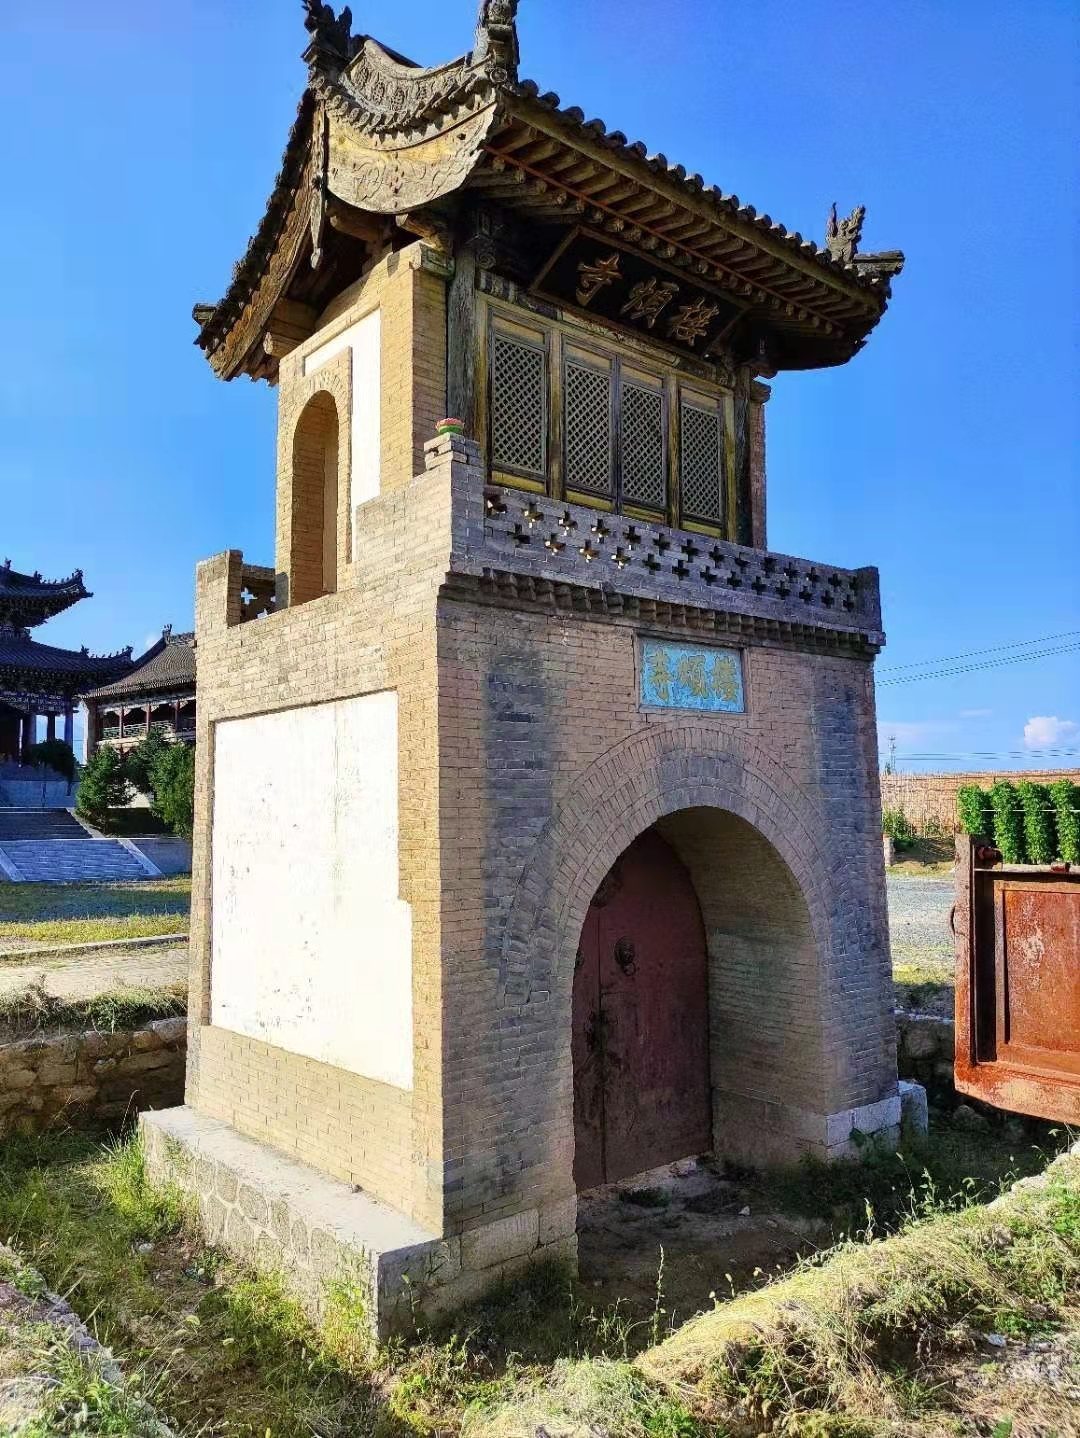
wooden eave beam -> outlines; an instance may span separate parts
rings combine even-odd
[[[543,138],[530,144],[520,152],[515,151],[519,158],[531,165],[538,165],[543,161],[560,153],[562,148],[553,138]]]
[[[507,97],[504,101],[508,112],[540,134],[546,134],[604,168],[615,171],[646,189],[653,190],[658,198],[666,199],[708,219],[771,254],[786,267],[800,271],[811,279],[822,281],[831,288],[842,290],[869,313],[880,316],[881,307],[876,298],[851,282],[844,274],[822,269],[811,256],[804,256],[767,232],[740,218],[734,211],[722,216],[706,196],[687,193],[680,184],[657,174],[642,175],[628,159],[578,130],[570,138],[556,116],[545,112],[535,113],[529,103],[517,97]]]
[[[615,206],[639,193],[641,188],[633,183],[622,180],[618,175],[607,175],[601,176],[603,183],[594,183],[589,179],[576,186],[587,198],[590,203],[602,203],[608,206]]]
[[[530,217],[544,221],[566,219],[582,214],[584,207],[583,201],[572,198],[565,198],[565,192],[556,192],[545,201],[540,199],[532,200],[525,198],[521,207],[527,210]],[[562,204],[559,197],[563,197]]]
[[[593,160],[583,159],[572,151],[564,151],[564,156],[559,164],[550,164],[547,168],[550,175],[560,183],[565,183],[584,190],[590,177],[603,173],[602,168]]]
[[[262,337],[262,347],[265,354],[276,360],[280,360],[314,333],[317,324],[318,312],[314,307],[288,298],[281,298],[273,308]]]
[[[709,266],[710,277],[737,295],[751,296],[760,288],[766,296],[771,295],[771,288],[763,281],[757,285],[739,276],[738,270],[723,266],[712,265],[708,256],[668,243],[663,233],[653,229],[646,219],[638,223],[636,214],[628,215],[612,210],[604,229],[616,234],[628,229],[636,229],[640,236],[635,243],[648,252],[659,250],[668,259],[681,252],[691,262],[696,259],[703,259]],[[559,187],[557,181],[536,177],[526,185],[526,193],[542,193]],[[604,209],[603,197],[591,197],[586,194],[576,194],[586,205]],[[658,195],[653,200],[663,204],[664,209],[674,209],[674,202]],[[784,309],[788,302],[783,296],[775,295],[775,309]],[[831,318],[826,321],[829,329],[836,328],[837,320]],[[522,163],[522,169],[528,173],[529,166]],[[541,186],[543,190],[532,190],[531,186]],[[573,193],[564,187],[564,193]],[[492,147],[485,147],[494,154]],[[505,160],[510,164],[516,164],[511,160]]]
[[[713,226],[699,217],[687,217],[685,211],[671,224],[663,227],[665,235],[673,242],[679,244],[700,238],[708,233]]]
[[[515,119],[514,128],[500,137],[499,148],[505,152],[514,154],[535,142],[538,137],[531,126]],[[556,141],[556,149],[562,148]]]
[[[372,245],[380,246],[385,243],[388,227],[387,217],[367,213],[331,196],[328,207],[328,219],[332,228],[345,235]]]

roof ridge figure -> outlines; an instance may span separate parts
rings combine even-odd
[[[304,24],[312,38],[303,58],[310,64],[320,55],[345,65],[354,55],[362,38],[352,36],[352,11],[346,4],[336,16],[333,6],[318,0],[302,0],[306,14]]]
[[[472,58],[473,64],[484,60],[491,79],[497,84],[516,83],[520,56],[516,25],[518,0],[481,0],[478,14]]]

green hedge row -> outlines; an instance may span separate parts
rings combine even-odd
[[[1030,781],[999,780],[987,790],[975,785],[961,785],[956,794],[959,827],[964,833],[987,838],[1000,849],[1004,863],[1044,864],[1059,861],[1080,864],[1080,786],[1064,778],[1048,786]]]

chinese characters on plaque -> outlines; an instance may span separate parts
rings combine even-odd
[[[706,646],[675,644],[645,638],[641,651],[640,697],[642,704],[656,707],[724,712],[744,712],[745,704],[741,653],[736,650]]]
[[[605,238],[580,229],[565,241],[532,284],[535,291],[604,319],[641,331],[698,357],[716,358],[709,347],[726,339],[742,312],[738,304],[699,287],[689,276],[675,276],[633,251],[621,249]]]

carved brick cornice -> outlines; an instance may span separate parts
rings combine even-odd
[[[849,570],[738,544],[659,523],[606,512],[484,482],[481,469],[469,465],[457,480],[454,493],[455,535],[451,568],[464,573],[516,574],[523,584],[567,585],[603,595],[606,604],[614,594],[628,601],[667,605],[669,610],[715,612],[782,627],[782,631],[803,634],[814,628],[854,635],[857,646],[879,647],[883,644],[877,570]]]
[[[539,613],[559,613],[600,621],[626,621],[638,628],[693,634],[697,637],[872,661],[885,641],[883,636],[734,612],[652,599],[496,569],[484,569],[480,574],[449,573],[440,591],[446,598]]]

